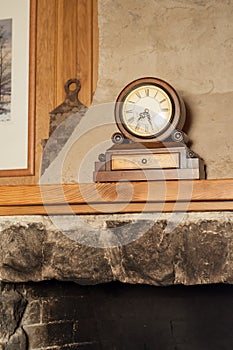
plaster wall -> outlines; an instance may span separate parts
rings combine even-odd
[[[95,105],[114,102],[120,91],[131,81],[140,77],[153,76],[165,80],[175,87],[184,99],[187,110],[187,120],[185,128],[192,142],[191,148],[205,160],[208,178],[224,178],[233,177],[233,141],[232,137],[233,115],[233,20],[233,0],[227,0],[126,0],[99,0],[99,78],[98,85],[94,100]],[[113,113],[111,109],[107,117],[108,122],[114,122]],[[112,130],[105,133],[106,138],[111,135]]]

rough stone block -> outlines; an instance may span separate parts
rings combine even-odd
[[[11,336],[4,349],[5,350],[28,350],[27,344],[27,340],[26,335],[23,330],[22,328],[18,328],[15,333]]]
[[[40,224],[31,222],[30,224],[26,225],[22,223],[11,224],[1,232],[0,251],[0,273],[2,280],[14,281],[15,282],[22,281],[26,275],[26,279],[32,280],[36,280],[41,277],[41,270],[43,262],[42,245],[44,238],[45,231],[44,230],[44,226]]]
[[[5,288],[0,295],[0,311],[1,309],[0,318],[0,343],[7,343],[11,337],[15,334],[19,326],[25,310],[27,304],[27,300],[20,294],[9,286],[10,289]],[[20,338],[17,334],[13,339]]]
[[[70,239],[68,233],[51,230],[48,233],[48,240],[45,242],[43,251],[44,255],[43,273],[44,279],[48,279],[55,278],[59,280],[69,280],[76,281],[81,284],[94,284],[100,281],[104,282],[108,282],[112,280],[112,271],[105,256],[104,250],[100,248],[92,247],[80,244],[76,241]],[[86,234],[85,230],[82,234]],[[90,275],[92,276],[90,280]]]
[[[95,240],[90,242],[90,225],[85,225],[85,216],[83,228],[71,223],[69,216],[63,216],[62,220],[66,223],[66,230],[59,231],[49,220],[42,217],[40,223],[38,217],[36,223],[30,222],[29,216],[27,225],[19,219],[13,226],[9,219],[5,224],[0,245],[0,280],[7,282],[39,281],[55,279],[62,281],[73,281],[80,284],[90,285],[109,282],[115,280],[128,283],[141,283],[166,286],[175,284],[226,283],[233,283],[233,213],[190,213],[184,215],[181,221],[171,225],[168,214],[160,215],[159,220],[151,214],[145,215],[143,219],[138,219],[136,215],[123,214],[114,216],[107,215],[103,218],[95,217],[100,227],[103,226],[107,231],[102,233],[101,228],[92,230],[91,235]],[[45,298],[50,295],[49,288],[45,293]],[[94,218],[87,218],[90,222]]]
[[[41,311],[42,306],[42,302],[39,300],[33,300],[28,303],[24,316],[22,321],[23,325],[29,325],[38,324],[41,322],[41,318],[42,310]]]

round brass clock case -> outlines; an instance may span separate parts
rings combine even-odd
[[[121,92],[116,100],[115,109],[115,118],[118,128],[125,137],[136,142],[149,142],[162,141],[168,138],[175,129],[181,130],[185,121],[185,108],[182,100],[174,88],[166,82],[160,79],[151,77],[138,79],[127,85]]]

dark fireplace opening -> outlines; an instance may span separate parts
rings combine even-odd
[[[5,283],[1,285],[1,336],[0,349],[9,350],[36,350],[40,349],[55,350],[75,349],[88,350],[212,350],[233,350],[233,335],[232,331],[233,317],[233,285],[219,284],[209,285],[158,287],[138,284],[134,285],[115,282],[104,284],[83,286],[72,282],[59,282],[54,280],[36,283],[12,284]]]

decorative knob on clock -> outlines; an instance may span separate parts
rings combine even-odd
[[[112,139],[113,143],[118,144],[120,144],[124,142],[124,138],[122,134],[118,132],[117,132],[112,135]]]

